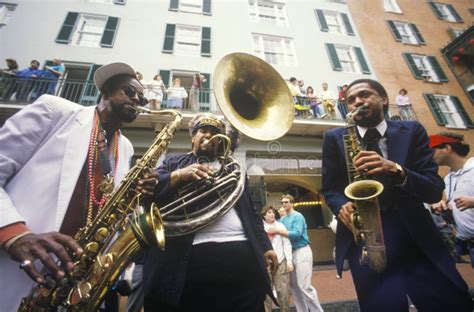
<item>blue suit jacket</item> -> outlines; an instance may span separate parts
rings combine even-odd
[[[457,286],[465,289],[466,285],[457,271],[453,270],[453,260],[443,243],[439,233],[423,203],[431,203],[438,202],[441,198],[444,187],[444,183],[437,173],[438,167],[433,160],[433,152],[429,147],[429,139],[423,126],[417,122],[411,121],[387,121],[387,131],[388,159],[398,163],[404,168],[407,177],[406,184],[402,187],[393,187],[393,208],[398,212],[403,223],[400,227],[400,231],[408,230],[410,236],[421,250],[439,270],[449,277]],[[343,142],[343,135],[348,133],[346,128],[338,128],[326,131],[323,146],[323,191],[326,202],[334,214],[338,216],[341,206],[350,200],[344,194],[344,189],[348,184],[347,170]],[[338,222],[336,237],[336,264],[338,273],[342,275],[342,265],[348,250],[354,242],[352,233],[342,222]]]
[[[184,236],[166,238],[166,247],[165,252],[158,248],[152,248],[147,251],[143,274],[143,284],[145,296],[153,297],[157,300],[169,305],[178,305],[185,283],[189,258],[191,254],[193,245],[194,234],[189,234]],[[274,299],[269,278],[267,271],[264,256],[265,251],[272,250],[271,244],[264,229],[262,220],[259,212],[253,204],[251,200],[250,194],[246,185],[243,193],[234,208],[236,211],[241,221],[248,240],[254,251],[255,260],[258,264],[262,277],[266,284],[267,292]],[[173,155],[165,159],[162,165],[158,168],[160,189],[155,197],[162,200],[173,193],[173,190],[169,188],[170,173],[179,168],[183,168],[196,162],[196,158],[192,153],[180,155]]]

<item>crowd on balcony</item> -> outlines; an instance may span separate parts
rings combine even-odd
[[[89,82],[75,82],[75,86],[66,94],[60,90],[62,85],[74,83],[60,79],[64,76],[65,68],[60,59],[56,57],[52,60],[52,65],[40,69],[40,62],[32,59],[30,66],[20,71],[15,59],[6,59],[7,68],[1,70],[0,93],[0,100],[6,101],[31,102],[43,94],[49,94],[58,95],[77,102],[79,97],[83,92],[82,88],[87,88]],[[149,101],[147,106],[152,109],[169,108],[196,111],[205,110],[203,100],[208,103],[212,90],[203,88],[206,78],[200,73],[194,73],[191,86],[187,89],[182,86],[180,78],[174,78],[171,84],[168,88],[159,74],[155,75],[152,80],[145,80],[142,73],[136,72],[138,78],[145,88],[145,95]],[[291,76],[287,83],[293,98],[296,118],[303,119],[313,119],[344,120],[348,112],[345,96],[347,85],[343,85],[336,93],[330,89],[328,83],[322,82],[320,91],[315,91],[312,86],[305,87],[304,81]],[[386,117],[393,120],[412,120],[416,119],[407,90],[402,88],[396,98],[396,104],[391,105]],[[87,94],[92,98],[98,92],[89,90]]]

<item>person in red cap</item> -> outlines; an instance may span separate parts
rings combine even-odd
[[[474,163],[474,157],[467,158],[471,147],[463,141],[463,136],[458,134],[446,132],[430,136],[430,147],[434,149],[434,160],[441,166],[447,166],[451,169],[444,179],[446,185],[445,192],[445,199],[436,204],[432,205],[432,209],[441,214],[446,209],[452,210],[456,228],[456,235],[455,239],[456,251],[459,255],[469,254],[471,260],[471,264],[474,268]]]
[[[131,142],[119,132],[123,124],[134,121],[137,115],[133,107],[144,105],[143,88],[135,76],[135,72],[129,65],[122,63],[113,63],[101,67],[95,72],[94,81],[102,96],[97,106],[83,106],[52,95],[44,95],[9,118],[0,130],[0,244],[0,284],[5,286],[0,294],[1,310],[6,312],[17,311],[22,297],[27,296],[35,283],[44,283],[46,270],[55,279],[60,279],[73,268],[72,252],[81,256],[84,246],[79,246],[72,236],[93,219],[106,200],[98,187],[106,180],[109,187],[117,186],[128,172],[130,161],[134,153]],[[142,184],[137,189],[144,194],[151,195],[157,182],[156,174],[151,174],[138,182]]]

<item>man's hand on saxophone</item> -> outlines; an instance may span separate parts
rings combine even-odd
[[[368,175],[384,174],[389,176],[395,184],[401,184],[406,176],[405,171],[396,163],[392,161],[386,159],[374,151],[361,151],[354,157],[353,162],[356,169],[361,173]]]
[[[352,230],[352,226],[351,215],[355,212],[357,208],[353,202],[346,202],[341,208],[338,215],[338,219],[343,222],[346,227],[350,230]]]

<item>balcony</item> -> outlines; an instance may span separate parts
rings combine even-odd
[[[47,93],[55,95],[85,106],[96,105],[98,97],[98,91],[92,81],[85,81],[62,79],[57,81],[45,79],[29,79],[3,78],[0,82],[0,124],[17,111],[35,100],[43,94]],[[313,103],[308,98],[298,97],[295,101],[295,118],[288,134],[303,136],[321,136],[324,131],[336,127],[344,126],[343,116],[347,109],[344,105],[338,104],[334,99],[332,106],[325,103]],[[167,108],[171,105],[182,112],[183,116],[182,128],[185,129],[188,122],[199,112],[211,112],[218,115],[222,115],[216,102],[212,89],[200,89],[198,96],[194,97],[197,102],[198,111],[193,111],[191,107],[190,98],[171,101],[165,92],[161,105],[162,109]],[[158,128],[169,121],[168,117],[156,115],[149,116],[141,115],[128,127],[137,128]],[[413,120],[417,117],[411,107],[401,108],[390,104],[389,117],[394,120]],[[279,120],[275,120],[275,126],[278,127]],[[190,94],[189,89],[185,90]]]

